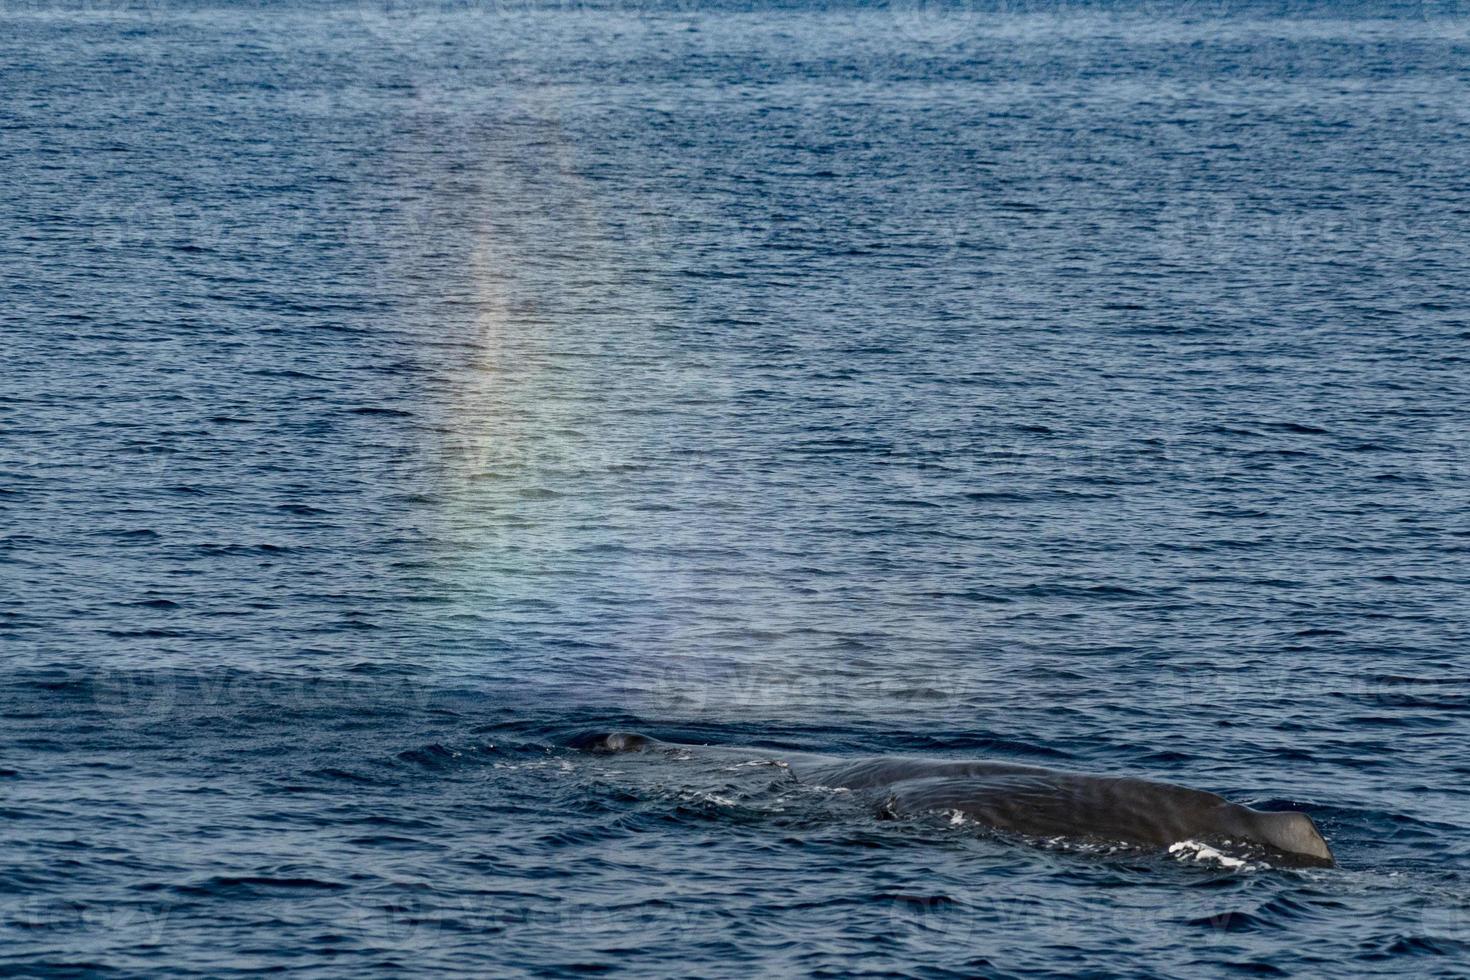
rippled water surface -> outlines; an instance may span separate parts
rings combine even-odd
[[[291,969],[318,976],[623,972],[644,975],[1464,975],[1470,968],[1467,550],[1469,546],[1470,10],[1451,4],[1064,3],[629,5],[440,2],[244,5],[19,1],[0,5],[0,516],[0,972],[23,975],[220,976]],[[1315,817],[1342,866],[1299,872],[1003,839],[937,816],[890,819],[767,765],[574,753],[567,740],[593,728],[818,752],[978,757],[1166,779]]]

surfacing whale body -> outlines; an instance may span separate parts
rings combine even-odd
[[[1308,815],[1290,811],[1259,811],[1204,791],[1138,778],[1087,775],[1024,765],[979,761],[950,761],[887,757],[846,760],[757,749],[699,746],[659,741],[642,735],[622,732],[582,736],[572,746],[596,752],[718,753],[747,759],[763,756],[785,763],[801,782],[877,795],[883,811],[896,815],[954,811],[987,827],[1036,837],[1086,839],[1166,848],[1181,842],[1214,843],[1232,841],[1253,843],[1268,850],[1274,863],[1299,866],[1332,866],[1334,855]]]

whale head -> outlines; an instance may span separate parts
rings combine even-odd
[[[1335,859],[1325,840],[1310,817],[1303,813],[1292,811],[1253,811],[1255,828],[1261,840],[1276,849],[1308,866],[1335,866]]]

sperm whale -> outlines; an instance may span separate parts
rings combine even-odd
[[[1332,866],[1336,859],[1309,815],[1294,811],[1260,811],[1211,793],[1142,778],[1086,774],[1004,762],[931,760],[893,756],[850,759],[760,749],[693,745],[662,741],[639,734],[618,732],[581,736],[572,746],[594,752],[718,753],[748,759],[762,755],[786,765],[801,783],[870,794],[886,814],[905,815],[938,811],[959,813],[986,827],[1037,837],[1087,839],[1163,848],[1182,842],[1240,841],[1266,848],[1278,864],[1300,866]]]

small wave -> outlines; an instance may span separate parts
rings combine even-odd
[[[347,782],[367,786],[378,786],[393,785],[389,782],[362,774],[334,767],[330,767],[307,772],[306,775],[332,781]]]
[[[337,891],[348,887],[342,883],[305,877],[239,876],[215,876],[201,883],[175,886],[173,890],[186,895],[215,896],[241,892],[256,893],[261,891],[292,890]]]
[[[144,608],[165,609],[176,609],[181,608],[179,603],[171,600],[159,598],[155,598],[126,603],[124,605]]]
[[[406,750],[397,755],[398,760],[430,769],[443,769],[462,756],[461,752],[449,749],[442,745],[435,743],[418,749]]]
[[[413,413],[408,411],[384,407],[364,406],[347,410],[349,414],[364,416],[376,416],[402,418],[413,417]]]

